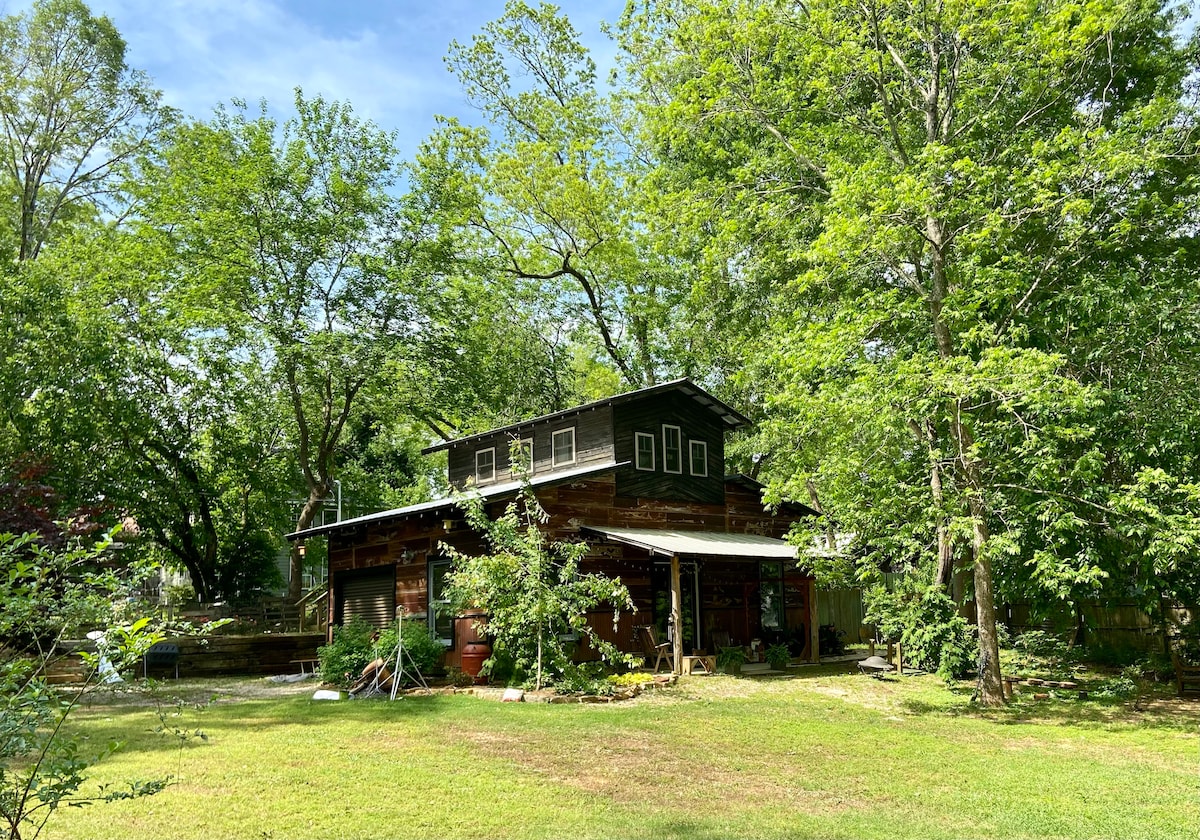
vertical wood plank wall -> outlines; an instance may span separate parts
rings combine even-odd
[[[607,474],[585,480],[537,489],[537,495],[550,517],[546,530],[551,539],[577,539],[580,525],[656,528],[784,536],[796,516],[766,513],[753,489],[734,482],[724,483],[724,504],[618,497],[615,475]],[[331,615],[335,615],[334,592],[339,574],[386,565],[395,566],[396,606],[405,608],[407,620],[427,620],[428,600],[427,562],[440,556],[439,543],[445,542],[466,553],[482,553],[486,548],[480,537],[465,526],[459,511],[432,511],[402,519],[365,525],[354,531],[331,535],[329,548]],[[732,641],[745,644],[760,634],[756,602],[751,602],[758,587],[757,561],[719,558],[699,558],[700,582],[701,642],[708,648],[712,629],[729,631]],[[638,651],[633,626],[654,621],[654,558],[643,551],[607,544],[594,545],[582,568],[618,577],[629,588],[638,612],[621,615],[614,631],[611,610],[596,611],[591,623],[599,635],[626,651]],[[815,634],[815,601],[808,577],[793,575],[786,578],[788,622],[801,621]],[[466,630],[465,622],[458,622],[460,641],[447,655],[447,665],[456,666]],[[580,659],[594,658],[594,653],[585,644],[576,652]],[[494,503],[488,507],[491,515],[501,514],[504,504]],[[443,521],[453,520],[452,531],[444,531]]]

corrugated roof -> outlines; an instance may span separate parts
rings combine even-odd
[[[500,433],[511,432],[536,424],[564,417],[605,406],[620,404],[661,392],[676,390],[691,398],[720,417],[730,430],[750,425],[750,420],[688,379],[683,378],[618,395],[483,432],[432,445],[422,450],[423,455],[448,449],[456,445],[469,443]]]
[[[700,555],[780,560],[796,560],[798,548],[779,539],[759,535],[716,532],[581,526],[581,533],[593,533],[618,542],[665,556],[683,556]]]
[[[457,507],[454,498],[446,498],[361,516],[287,534],[285,539],[292,540],[323,536],[336,531],[391,519],[399,519],[415,514],[447,510]],[[586,465],[567,470],[562,470],[531,478],[530,486],[537,487],[572,480],[624,466],[629,463],[612,461],[599,464]],[[511,481],[479,488],[475,488],[486,501],[515,492],[520,488],[520,481]]]

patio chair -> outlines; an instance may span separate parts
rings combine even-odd
[[[672,657],[670,652],[671,642],[658,643],[652,625],[639,625],[634,628],[638,639],[642,646],[646,661],[646,666],[650,666],[651,659],[654,660],[654,671],[656,675],[664,660],[674,671]]]
[[[143,659],[144,677],[149,677],[150,669],[154,667],[173,668],[175,679],[179,680],[179,670],[180,648],[176,643],[159,642],[151,646],[145,653]]]

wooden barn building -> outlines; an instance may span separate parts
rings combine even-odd
[[[714,637],[737,644],[786,642],[804,660],[817,661],[816,590],[812,576],[797,568],[795,548],[781,539],[798,518],[814,514],[807,506],[786,503],[771,511],[763,505],[762,486],[748,477],[724,474],[724,435],[750,423],[741,414],[685,378],[631,392],[427,448],[426,453],[447,450],[449,482],[456,488],[474,487],[486,500],[489,514],[501,512],[520,487],[510,465],[512,442],[518,440],[534,492],[550,518],[546,527],[553,539],[585,540],[591,547],[581,569],[620,578],[632,594],[638,612],[623,614],[614,635],[611,609],[594,617],[593,627],[623,651],[640,650],[633,628],[640,623],[658,626],[658,639],[673,639],[676,670],[683,654],[714,649]],[[486,551],[481,536],[468,527],[452,499],[442,499],[347,520],[291,534],[289,540],[328,537],[329,614],[336,625],[359,615],[382,627],[402,608],[407,619],[425,621],[447,648],[447,665],[458,665],[461,646],[475,638],[473,624],[438,609],[449,563],[438,547],[444,542],[469,555]]]

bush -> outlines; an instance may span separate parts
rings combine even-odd
[[[893,592],[880,587],[864,592],[868,621],[876,624],[884,638],[898,640],[903,644],[905,660],[919,668],[936,673],[947,681],[963,678],[974,669],[977,650],[974,629],[958,612],[955,602],[939,586],[925,586],[915,582],[902,582]]]
[[[376,658],[394,656],[398,637],[396,623],[381,631],[357,617],[350,622],[334,629],[332,644],[318,648],[322,679],[344,688],[352,685],[359,677],[366,666]],[[424,675],[430,674],[440,665],[445,649],[430,633],[425,624],[408,620],[403,627],[404,647],[413,664]]]
[[[364,668],[375,656],[375,628],[360,618],[356,617],[349,622],[333,629],[332,643],[318,648],[317,654],[320,661],[321,675],[324,680],[337,686],[346,687],[352,684],[359,676]]]
[[[431,634],[425,623],[409,620],[403,624],[402,637],[405,651],[412,664],[424,675],[428,675],[440,667],[446,649]],[[377,646],[381,656],[394,655],[397,643],[397,625],[394,624],[380,634]],[[408,659],[404,661],[407,668]]]

